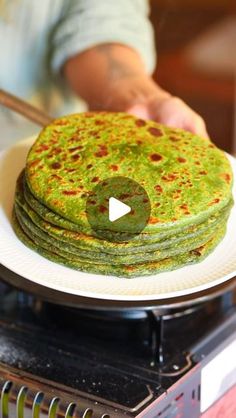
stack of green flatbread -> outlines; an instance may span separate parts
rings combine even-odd
[[[210,141],[184,131],[164,126],[151,121],[145,121],[123,113],[94,112],[67,116],[56,120],[42,131],[28,154],[26,168],[20,175],[17,182],[13,215],[13,224],[16,234],[24,244],[50,260],[78,270],[93,273],[126,277],[148,275],[171,270],[202,260],[214,249],[224,236],[232,203],[232,185],[233,179],[231,167],[226,155]],[[134,180],[145,188],[151,202],[151,212],[148,224],[142,232],[129,241],[117,242],[99,238],[89,224],[86,214],[86,200],[97,183],[112,176],[124,176]]]

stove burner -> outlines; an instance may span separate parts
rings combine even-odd
[[[181,328],[186,328],[186,324],[189,324],[188,331],[192,336],[193,331],[192,327],[193,323],[197,327],[205,317],[219,309],[220,300],[215,300],[210,303],[203,303],[177,309],[164,310],[165,312],[157,310],[131,310],[127,311],[123,310],[102,311],[88,310],[66,307],[60,305],[56,305],[36,299],[30,299],[29,304],[32,310],[41,323],[52,326],[60,327],[63,332],[71,332],[81,336],[89,337],[91,340],[97,338],[111,344],[115,342],[125,341],[131,346],[133,345],[147,356],[151,365],[158,366],[160,373],[165,369],[170,357],[169,352],[175,350],[171,341],[178,339],[178,330],[177,323],[181,334]],[[189,363],[183,354],[179,365],[175,365],[174,372],[172,366],[170,373],[177,373]],[[167,329],[172,331],[173,335],[172,339],[167,338]]]
[[[39,399],[41,411],[49,416],[55,406],[60,417],[77,416],[100,418],[131,417],[150,416],[149,407],[156,416],[176,415],[198,417],[200,408],[200,381],[203,354],[205,360],[210,361],[210,353],[222,344],[229,344],[229,338],[235,330],[235,310],[232,292],[212,301],[179,309],[131,310],[94,311],[65,307],[43,302],[29,295],[6,288],[1,295],[0,318],[0,390],[3,399],[8,398],[12,406],[15,402],[19,407],[23,402],[34,411],[35,402]],[[41,392],[45,395],[41,400],[37,397]]]

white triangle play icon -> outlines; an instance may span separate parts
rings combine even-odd
[[[109,221],[112,222],[116,221],[117,220],[130,212],[131,212],[131,207],[125,204],[119,200],[113,197],[109,198]]]

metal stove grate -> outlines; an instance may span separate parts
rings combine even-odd
[[[38,391],[29,385],[20,385],[12,380],[1,381],[0,394],[1,394],[0,403],[0,417],[3,418],[110,418],[110,415],[106,413],[100,413],[90,408],[86,408],[82,403],[74,401],[69,402],[63,394],[63,392],[58,391],[58,396],[53,396],[53,393],[47,392],[46,390],[42,391]]]

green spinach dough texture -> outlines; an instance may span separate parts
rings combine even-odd
[[[86,272],[124,277],[151,275],[164,271],[168,271],[203,260],[217,245],[222,239],[226,231],[228,218],[233,204],[232,193],[233,176],[230,163],[226,155],[209,140],[179,129],[171,128],[152,121],[145,121],[124,113],[100,112],[88,112],[63,117],[55,120],[42,131],[28,153],[25,169],[20,174],[17,181],[13,213],[13,228],[19,239],[32,250],[53,261],[71,268]],[[131,240],[115,242],[109,238],[112,231],[107,230],[107,239],[99,238],[89,224],[86,213],[86,202],[98,182],[117,176],[128,177],[143,186],[148,194],[151,206],[151,212],[149,220],[143,231]],[[100,230],[107,229],[100,218],[98,223]],[[120,231],[121,235],[129,231]]]

